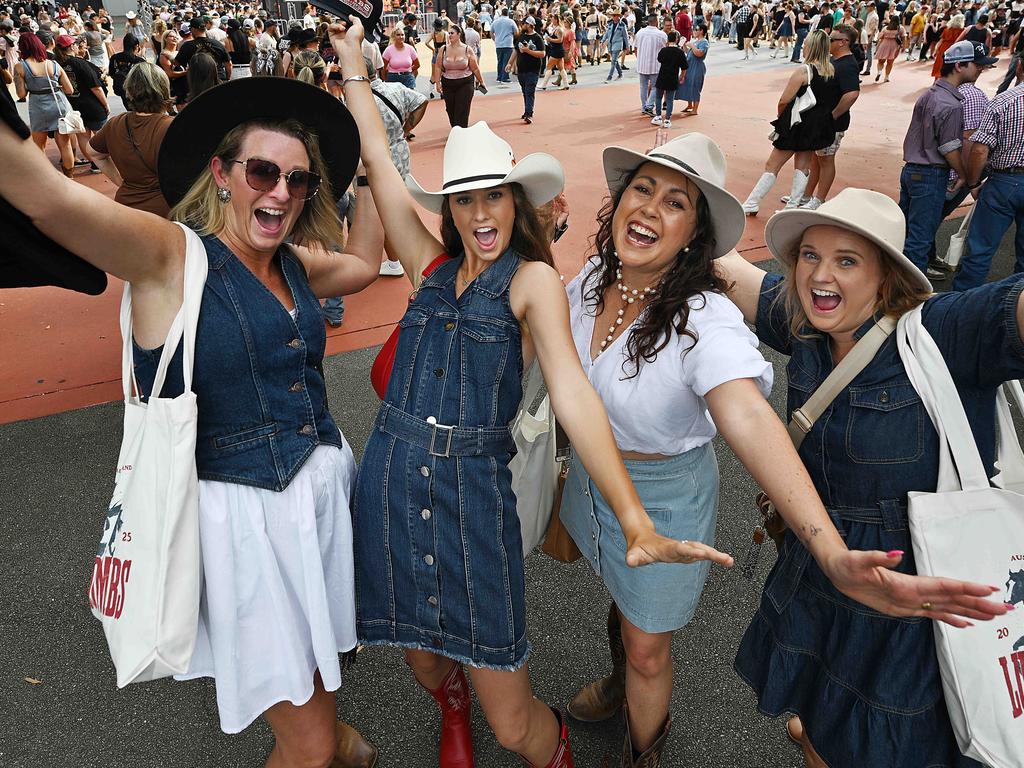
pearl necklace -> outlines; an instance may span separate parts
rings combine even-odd
[[[621,268],[616,268],[616,286],[621,295],[622,305],[617,314],[614,324],[609,327],[609,332],[606,338],[601,341],[597,356],[604,352],[609,343],[613,341],[616,328],[622,325],[625,312],[628,306],[638,301],[646,300],[658,293],[656,288],[648,287],[642,289],[632,289],[622,282]]]

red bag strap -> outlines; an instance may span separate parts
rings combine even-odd
[[[446,253],[442,253],[425,267],[420,278],[425,279],[431,275],[440,265],[453,258]]]

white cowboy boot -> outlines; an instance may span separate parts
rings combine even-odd
[[[746,200],[742,205],[744,212],[749,215],[756,215],[759,209],[759,204],[763,197],[770,191],[776,180],[776,174],[768,172],[764,172],[758,181]]]
[[[799,207],[808,183],[809,175],[801,170],[795,169],[789,200],[784,209],[794,209]]]

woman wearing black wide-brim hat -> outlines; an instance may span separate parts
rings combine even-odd
[[[335,727],[335,694],[342,681],[338,653],[351,650],[356,643],[350,495],[356,469],[352,452],[328,411],[322,367],[326,339],[318,298],[360,291],[376,279],[383,245],[382,233],[370,195],[361,201],[343,253],[330,253],[314,245],[344,242],[335,202],[354,176],[360,147],[355,124],[346,108],[324,91],[294,80],[242,79],[218,87],[197,98],[167,131],[158,163],[163,194],[172,206],[171,221],[117,204],[101,194],[62,178],[35,148],[17,136],[9,121],[0,127],[0,197],[14,199],[43,233],[95,266],[131,283],[134,365],[140,393],[149,395],[161,346],[181,303],[186,246],[207,257],[209,268],[201,303],[192,384],[198,403],[197,461],[204,590],[195,649],[186,678],[215,677],[221,730],[238,733],[262,714],[278,739],[267,765],[329,765],[340,743],[346,751],[335,765],[371,766],[377,751],[347,726]],[[174,397],[182,388],[181,348],[172,360],[163,396]],[[284,246],[287,237],[311,247]]]

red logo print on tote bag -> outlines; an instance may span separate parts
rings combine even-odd
[[[999,663],[1003,673],[1009,696],[1013,717],[1015,719],[1024,715],[1024,635],[1013,643],[1012,652],[1007,656],[999,657]],[[1005,602],[1011,605],[1024,605],[1024,569],[1016,571],[1010,570],[1006,584],[1007,590]],[[1007,629],[998,629],[997,632],[1001,638],[1010,638]],[[1013,559],[1024,559],[1024,555],[1015,555]]]
[[[118,503],[109,509],[99,547],[95,559],[94,570],[90,584],[89,597],[91,607],[109,617],[120,618],[124,606],[126,585],[129,579],[132,563],[130,559],[122,560],[114,555],[120,541],[131,542],[131,532],[122,530],[122,505]]]

